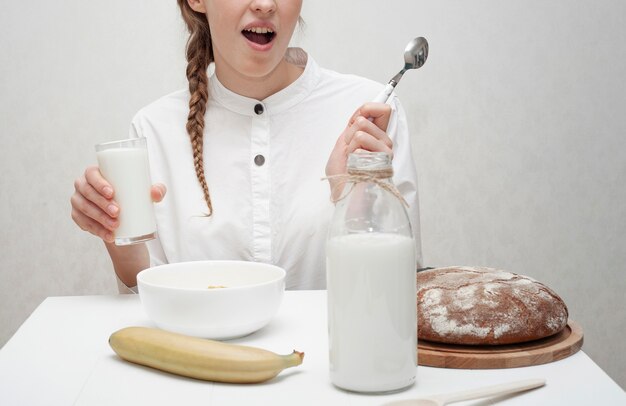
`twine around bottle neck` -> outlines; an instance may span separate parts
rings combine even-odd
[[[344,182],[350,182],[354,185],[362,182],[369,183],[373,183],[394,195],[401,203],[407,207],[410,207],[394,184],[390,181],[393,175],[393,168],[390,166],[385,168],[375,169],[368,169],[348,168],[347,174],[332,175],[321,179],[324,180],[337,180],[341,182],[336,186],[338,187],[343,186]],[[333,203],[343,200],[349,193],[349,192],[336,199],[332,199]]]

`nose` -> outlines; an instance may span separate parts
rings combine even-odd
[[[269,14],[276,11],[276,4],[275,0],[252,0],[250,6],[253,11],[265,14]]]

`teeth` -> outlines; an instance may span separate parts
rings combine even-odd
[[[273,33],[273,30],[263,27],[252,27],[245,30],[248,31],[260,34]]]

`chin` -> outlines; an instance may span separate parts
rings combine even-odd
[[[246,63],[242,68],[240,72],[244,75],[252,78],[256,78],[260,79],[264,78],[268,76],[278,68],[283,60],[282,57],[271,61],[264,58],[253,58]]]

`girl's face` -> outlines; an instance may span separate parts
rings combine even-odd
[[[267,78],[284,60],[284,56],[298,20],[302,5],[302,0],[187,0],[195,11],[206,13],[210,26],[217,76],[241,77],[250,80]]]

